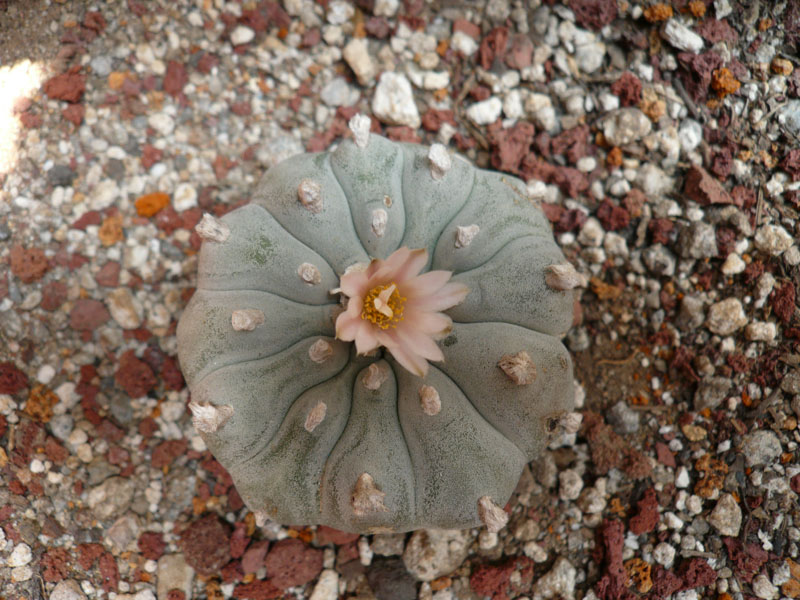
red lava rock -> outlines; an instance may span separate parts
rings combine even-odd
[[[239,116],[247,116],[252,114],[252,107],[250,101],[241,101],[230,104],[230,111]]]
[[[657,460],[662,464],[668,467],[674,468],[677,466],[674,454],[672,452],[667,445],[662,442],[656,442],[655,445]]]
[[[233,560],[221,568],[220,573],[223,583],[233,583],[241,581],[245,576],[240,563],[238,560]]]
[[[67,288],[66,284],[60,281],[56,281],[52,282],[49,282],[42,287],[42,300],[40,305],[42,309],[49,311],[55,310],[61,306],[66,299],[67,295]]]
[[[391,140],[401,142],[419,143],[421,140],[414,130],[406,126],[395,126],[386,128],[386,136]]]
[[[146,559],[157,560],[163,555],[166,547],[162,534],[157,532],[144,532],[139,537],[137,544],[140,552]]]
[[[388,37],[392,30],[392,27],[384,17],[370,16],[365,23],[365,29],[368,35],[377,39],[384,39]],[[317,28],[317,35],[322,36]]]
[[[59,547],[47,549],[40,559],[40,564],[42,568],[42,578],[47,582],[57,582],[66,578],[69,573],[70,554],[66,549]]]
[[[61,112],[63,117],[77,126],[80,126],[83,121],[85,113],[85,106],[82,104],[71,104]]]
[[[100,12],[96,11],[88,11],[84,17],[83,26],[98,33],[104,31],[107,25],[106,20]]]
[[[729,42],[731,47],[735,45],[738,39],[738,34],[729,24],[726,19],[720,20],[710,18],[705,20],[694,29],[697,33],[712,45],[721,41],[725,41]]]
[[[250,539],[247,535],[246,531],[247,525],[243,522],[236,522],[233,533],[230,540],[231,550],[231,556],[234,558],[241,558],[249,543]]]
[[[241,560],[241,566],[245,574],[256,573],[260,567],[264,565],[264,560],[266,556],[269,544],[268,540],[261,540],[252,544],[244,553]]]
[[[151,461],[152,466],[159,469],[169,465],[178,457],[185,453],[188,443],[184,438],[179,440],[167,440],[159,444],[153,451]]]
[[[117,287],[119,284],[119,276],[121,269],[121,267],[119,263],[115,261],[108,261],[99,270],[95,277],[96,282],[100,285],[106,287]]]
[[[630,222],[630,216],[628,212],[625,208],[616,205],[606,198],[597,209],[597,217],[601,222],[604,228],[608,231],[615,231],[626,228]]]
[[[682,563],[678,571],[678,575],[682,580],[681,590],[693,589],[699,587],[706,587],[714,583],[717,578],[717,573],[704,559],[696,557]]]
[[[219,62],[219,58],[215,54],[206,52],[202,55],[198,61],[197,66],[197,70],[204,74],[209,74],[214,67],[218,66]]]
[[[146,169],[148,169],[158,162],[163,158],[163,151],[149,144],[144,144],[142,148],[142,152],[140,160],[142,166]]]
[[[651,233],[653,243],[669,244],[672,232],[674,229],[674,223],[667,218],[655,218],[650,221],[648,228]]]
[[[221,180],[225,178],[230,170],[236,165],[236,162],[228,158],[221,155],[218,155],[214,160],[212,165],[215,173],[216,177]]]
[[[508,600],[519,596],[530,590],[534,569],[532,560],[526,557],[516,557],[500,565],[483,564],[478,566],[470,577],[470,585],[473,591],[483,596],[489,596],[494,600]],[[519,578],[512,582],[512,577],[515,573],[519,573]]]
[[[624,527],[621,521],[606,519],[598,530],[595,551],[595,561],[603,565],[605,572],[595,586],[595,592],[601,600],[632,600],[635,596],[625,587],[627,576],[622,558],[624,535]]]
[[[642,84],[638,77],[626,70],[617,81],[612,84],[611,91],[614,95],[618,96],[620,100],[620,104],[624,107],[636,106],[642,100]]]
[[[130,460],[130,453],[126,450],[118,446],[111,446],[108,451],[106,457],[109,463],[115,465],[122,466]]]
[[[509,37],[509,32],[507,27],[499,26],[491,30],[482,40],[478,50],[478,61],[481,67],[486,70],[490,69],[495,60],[502,62],[506,54],[506,48]]]
[[[510,45],[505,60],[506,65],[511,68],[519,70],[530,66],[534,49],[533,44],[529,37],[525,34],[514,34],[511,38]]]
[[[115,374],[115,382],[121,387],[133,398],[137,398],[145,395],[156,385],[157,381],[153,372],[147,364],[136,357],[133,350],[127,350],[120,358],[119,365]]]
[[[61,464],[68,458],[69,454],[67,450],[54,438],[49,435],[46,441],[44,449],[47,456],[51,461],[57,464]]]
[[[179,544],[185,555],[187,563],[202,575],[210,575],[214,573],[231,560],[229,534],[230,536],[229,526],[212,513],[188,524],[181,534]]]
[[[167,600],[185,600],[186,596],[184,591],[176,588],[172,588],[167,593]]]
[[[447,122],[453,126],[457,126],[452,110],[441,110],[429,108],[422,116],[421,120],[423,129],[429,132],[438,132],[443,123]]]
[[[800,149],[793,149],[786,155],[780,164],[781,168],[788,172],[791,176],[793,182],[800,181]]]
[[[72,228],[81,230],[85,230],[90,225],[101,225],[103,219],[102,214],[98,211],[91,210],[85,213],[72,224]]]
[[[282,597],[282,590],[278,588],[270,581],[257,580],[250,583],[237,585],[233,593],[234,598],[242,600],[273,600]]]
[[[684,187],[684,192],[689,198],[702,205],[715,204],[733,204],[733,199],[724,188],[718,180],[713,177],[701,167],[694,165],[688,171]]]
[[[26,375],[15,366],[13,362],[8,361],[0,363],[0,393],[12,395],[28,387],[28,379]]]
[[[185,381],[179,367],[176,359],[172,357],[165,357],[160,373],[161,377],[167,390],[181,391],[185,386]]]
[[[582,27],[597,31],[614,20],[617,16],[617,5],[616,0],[572,0],[569,5],[575,16],[577,23]]]
[[[695,103],[704,103],[708,98],[713,72],[721,67],[723,63],[722,58],[713,51],[700,54],[680,53],[676,56],[683,67],[678,75],[688,94]]]
[[[489,129],[489,140],[492,145],[491,164],[496,169],[516,174],[520,173],[521,165],[525,157],[529,153],[535,131],[534,126],[526,121],[522,121],[507,129]]]
[[[277,587],[282,589],[307,583],[317,577],[323,568],[323,551],[310,547],[298,539],[287,538],[276,542],[270,550],[265,562],[267,573],[272,583]]]
[[[602,416],[595,413],[584,412],[584,424],[594,466],[597,474],[605,474],[612,468],[620,466],[623,457],[621,449],[625,444],[619,435],[615,433],[611,427],[604,423]]]
[[[316,543],[319,545],[325,545],[330,544],[341,545],[356,541],[360,537],[359,534],[345,532],[323,525],[317,526],[316,537]]]
[[[20,114],[19,117],[21,124],[27,129],[33,129],[41,127],[43,124],[43,115],[27,112],[27,111]]]
[[[590,153],[589,139],[590,131],[588,125],[580,125],[563,132],[551,140],[550,145],[552,155],[564,155],[567,159],[569,163],[573,164]]]
[[[31,283],[39,279],[44,275],[48,268],[47,260],[42,249],[38,248],[31,248],[27,249],[19,245],[14,245],[11,249],[10,256],[11,272],[24,283]]]
[[[85,91],[86,85],[86,76],[79,73],[73,69],[65,73],[63,73],[48,80],[44,85],[44,91],[46,95],[52,99],[62,100],[74,103],[80,101]]]
[[[98,557],[104,553],[104,549],[102,545],[95,543],[87,543],[77,545],[78,555],[78,561],[81,568],[85,571],[90,570]]]
[[[458,18],[453,21],[452,29],[453,33],[460,31],[471,37],[476,41],[480,39],[481,35],[481,30],[479,26],[463,18]]]
[[[178,96],[182,92],[183,88],[188,82],[189,78],[184,64],[174,60],[169,60],[163,81],[163,90],[174,97]]]
[[[734,162],[733,150],[729,147],[725,147],[715,153],[709,170],[715,175],[723,180],[731,174]]]
[[[637,503],[637,514],[630,519],[629,524],[629,528],[635,535],[639,535],[653,531],[659,522],[658,505],[657,497],[653,488],[648,488],[644,493],[642,498]]]
[[[146,438],[151,438],[158,429],[158,425],[152,417],[145,417],[139,422],[138,429],[139,434]]]
[[[657,565],[652,573],[651,577],[653,584],[651,594],[653,598],[662,599],[671,596],[676,592],[681,589],[682,584],[682,580],[671,571],[666,570],[661,565]]]
[[[110,315],[102,302],[92,299],[78,299],[70,313],[70,325],[73,329],[81,331],[90,331],[95,329],[110,319]]]
[[[790,324],[795,311],[796,291],[791,281],[787,282],[775,288],[770,297],[770,301],[773,311],[783,324]]]
[[[100,557],[98,565],[101,577],[102,577],[102,585],[104,592],[117,591],[119,582],[119,573],[116,560],[113,555],[108,552],[104,552]]]

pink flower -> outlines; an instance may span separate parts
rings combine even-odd
[[[384,260],[374,259],[364,270],[350,270],[341,277],[339,290],[349,298],[346,311],[339,315],[336,321],[336,338],[345,341],[355,341],[357,354],[365,354],[381,346],[385,347],[401,365],[417,376],[424,377],[428,369],[428,360],[441,361],[444,357],[435,340],[449,333],[453,321],[441,312],[460,303],[470,291],[464,284],[448,282],[453,273],[441,270],[418,274],[427,263],[428,255],[425,249],[411,250],[403,246]]]

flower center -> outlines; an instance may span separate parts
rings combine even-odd
[[[364,299],[361,318],[368,320],[382,329],[394,328],[403,318],[404,304],[407,298],[400,296],[395,282],[390,284],[374,287],[367,294]]]

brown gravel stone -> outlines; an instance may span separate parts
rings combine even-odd
[[[38,248],[31,248],[27,249],[19,245],[14,245],[11,249],[10,255],[11,271],[17,277],[24,283],[31,283],[39,279],[44,275],[48,268],[48,263],[46,258],[42,249]]]
[[[76,330],[90,331],[95,329],[110,319],[110,315],[103,302],[92,299],[78,299],[70,313],[70,326]]]
[[[78,102],[82,97],[86,88],[86,76],[78,73],[79,67],[49,79],[43,86],[45,94],[52,99],[63,100],[70,102]]]
[[[730,204],[734,201],[721,184],[721,183],[701,167],[694,165],[688,171],[684,188],[684,192],[689,198],[702,205],[717,204]]]
[[[157,560],[163,555],[166,547],[162,534],[158,532],[143,532],[139,537],[137,543],[140,552],[146,559]]]
[[[230,527],[213,514],[209,514],[188,524],[181,534],[179,544],[185,554],[186,562],[202,575],[211,575],[231,560],[230,549]]]
[[[14,394],[28,387],[28,380],[27,375],[20,370],[10,361],[0,363],[0,393],[5,394]]]
[[[108,592],[113,591],[117,591],[120,577],[117,562],[113,555],[108,552],[104,552],[100,557],[98,565],[102,580],[101,584],[104,591]]]
[[[299,539],[285,539],[277,542],[273,545],[268,554],[265,563],[270,581],[277,587],[283,589],[293,586],[302,585],[316,578],[322,570],[323,564],[323,555],[322,551],[308,546]]]
[[[115,382],[126,391],[131,397],[136,398],[146,395],[158,383],[152,370],[147,364],[136,357],[133,350],[128,350],[121,357],[119,361],[119,366],[115,374]]]
[[[242,584],[235,587],[233,594],[233,598],[244,600],[272,600],[283,597],[282,590],[278,588],[270,581],[264,581],[259,580],[246,584]]]
[[[44,285],[42,289],[42,300],[40,305],[43,310],[52,311],[58,309],[66,299],[67,295],[67,287],[65,283],[61,281],[52,281]]]
[[[189,81],[185,66],[181,63],[174,60],[169,60],[163,82],[163,90],[174,97],[182,93],[183,88]]]
[[[659,522],[658,503],[654,488],[648,488],[641,499],[637,503],[637,514],[632,517],[629,522],[629,528],[635,535],[639,535],[653,531]]]
[[[153,451],[151,461],[151,466],[159,469],[169,465],[178,457],[185,453],[188,443],[184,438],[179,440],[167,440],[160,443]]]

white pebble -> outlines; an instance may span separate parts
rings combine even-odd
[[[242,45],[251,42],[255,37],[255,31],[247,26],[239,25],[231,32],[230,37],[231,43],[234,45]]]

